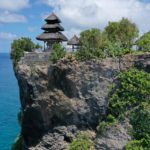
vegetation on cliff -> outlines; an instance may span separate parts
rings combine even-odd
[[[81,46],[79,50],[76,54],[77,59],[82,60],[97,58],[114,57],[116,57],[124,55],[132,52],[133,51],[132,48],[135,43],[134,41],[138,36],[139,31],[135,24],[131,22],[127,19],[123,18],[121,21],[117,22],[109,22],[109,25],[105,28],[103,32],[102,32],[98,29],[92,29],[81,32],[80,36]]]
[[[150,50],[150,32],[145,33],[142,37],[141,37],[137,40],[136,44],[138,47],[139,52],[140,51],[149,52]]]
[[[84,31],[80,33],[80,39],[81,45],[80,49],[76,52],[76,55],[75,55],[78,60],[85,60],[98,58],[113,57],[119,57],[130,53],[137,52],[133,48],[133,46],[136,46],[139,51],[148,52],[150,48],[150,33],[145,33],[142,37],[138,38],[139,36],[139,31],[136,25],[125,18],[124,18],[118,22],[109,22],[108,26],[103,30],[105,31],[99,31],[101,30],[95,28],[87,30]]]
[[[24,52],[32,52],[36,50],[34,49],[38,49],[42,47],[38,44],[34,44],[34,43],[31,39],[26,37],[23,37],[19,39],[13,41],[11,45],[11,57],[13,61],[14,66],[16,66],[17,63],[24,54]]]
[[[94,146],[94,142],[90,139],[92,138],[88,136],[90,135],[83,133],[79,133],[81,134],[78,134],[77,138],[74,139],[71,144],[69,150],[95,150]]]
[[[139,36],[139,31],[136,25],[127,19],[125,18],[121,18],[123,19],[118,22],[109,22],[108,26],[102,32],[100,29],[94,28],[80,32],[80,41],[81,45],[77,51],[75,53],[75,58],[78,60],[85,60],[101,58],[112,57],[120,57],[126,54],[128,54],[136,52],[135,47],[136,47],[138,51],[146,52],[149,51],[150,47],[150,42],[149,38],[150,33],[145,33],[142,37],[138,38]],[[60,53],[55,49],[51,58],[52,59],[56,57]],[[63,57],[59,57],[58,56],[57,60],[60,60],[58,59]],[[55,60],[54,63],[56,62]]]
[[[102,32],[98,29],[91,29],[89,30],[88,30],[81,32],[80,37],[81,45],[80,49],[76,52],[76,58],[80,60],[85,60],[97,58],[104,58],[105,56],[105,54],[103,50],[105,42],[105,38],[104,40]]]
[[[55,43],[53,46],[53,50],[51,54],[50,55],[50,61],[53,63],[55,63],[66,55],[66,52],[64,47],[60,44]]]
[[[150,92],[149,94],[150,88],[150,75],[144,71],[140,71],[136,69],[133,69],[128,71],[122,72],[118,75],[117,82],[117,84],[113,87],[111,92],[110,93],[109,104],[108,113],[108,117],[104,118],[104,121],[100,123],[100,124],[97,128],[100,134],[102,130],[103,130],[108,126],[112,125],[115,121],[116,119],[119,121],[124,120],[122,119],[127,118],[129,119],[132,126],[132,129],[130,129],[130,133],[133,138],[133,141],[129,142],[126,146],[126,150],[137,150],[136,146],[137,147],[141,147],[141,149],[139,150],[144,150],[150,148],[150,108]],[[112,119],[107,119],[107,118],[111,118]]]
[[[17,137],[14,144],[13,144],[11,149],[14,150],[22,150],[22,141],[23,143],[21,135],[17,136]]]
[[[149,100],[150,92],[149,94],[150,88],[150,76],[149,74],[142,71],[140,71],[136,69],[133,69],[128,71],[120,73],[118,76],[118,84],[115,86],[110,94],[110,113],[117,117],[121,117],[121,116],[125,115],[125,113],[131,109],[132,111],[133,107],[136,107],[140,105],[140,104],[144,102],[148,102]]]
[[[138,37],[139,33],[139,31],[136,25],[137,24],[132,23],[132,22],[125,18],[124,18],[118,22],[109,22],[109,24],[105,29],[104,33],[106,34],[109,41],[113,43],[115,43],[119,42],[121,47],[125,49],[129,49],[130,50],[134,44],[135,39]]]

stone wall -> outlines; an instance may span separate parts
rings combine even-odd
[[[32,65],[33,64],[43,64],[44,62],[44,64],[49,62],[49,60],[50,52],[25,52],[24,55],[24,57],[22,57],[19,63],[22,64]]]

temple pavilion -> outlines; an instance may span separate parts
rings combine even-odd
[[[43,25],[41,29],[45,31],[40,35],[37,37],[36,38],[37,40],[44,41],[44,51],[45,49],[47,50],[51,50],[53,44],[56,43],[60,43],[64,41],[68,41],[67,37],[61,32],[64,31],[64,28],[60,25],[61,21],[53,12],[52,14],[48,16],[45,20],[46,23]],[[46,49],[45,47],[45,43],[47,47]]]
[[[80,44],[80,40],[79,39],[75,34],[68,42],[67,44],[72,46],[72,50],[74,51],[79,49]]]

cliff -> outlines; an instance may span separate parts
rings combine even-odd
[[[23,137],[23,145],[24,149],[39,150],[63,150],[68,148],[70,143],[77,135],[79,131],[90,134],[91,139],[95,144],[95,148],[98,150],[102,149],[111,150],[121,150],[131,138],[127,131],[130,125],[127,120],[109,128],[106,130],[105,134],[99,135],[96,130],[96,128],[103,117],[106,115],[109,101],[108,100],[108,95],[111,84],[115,81],[117,73],[123,70],[126,70],[132,67],[137,67],[144,68],[148,73],[150,70],[150,55],[149,53],[141,55],[127,55],[122,58],[108,58],[104,60],[91,60],[83,62],[78,62],[75,60],[69,60],[65,59],[60,61],[56,64],[50,64],[48,61],[48,53],[43,54],[33,54],[33,56],[26,54],[18,64],[15,70],[19,85],[22,110],[21,113],[21,133]]]

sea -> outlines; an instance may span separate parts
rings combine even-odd
[[[11,147],[20,131],[19,123],[18,122],[17,115],[20,109],[19,90],[17,81],[15,77],[12,65],[12,62],[8,53],[0,53],[0,150],[11,150]]]

